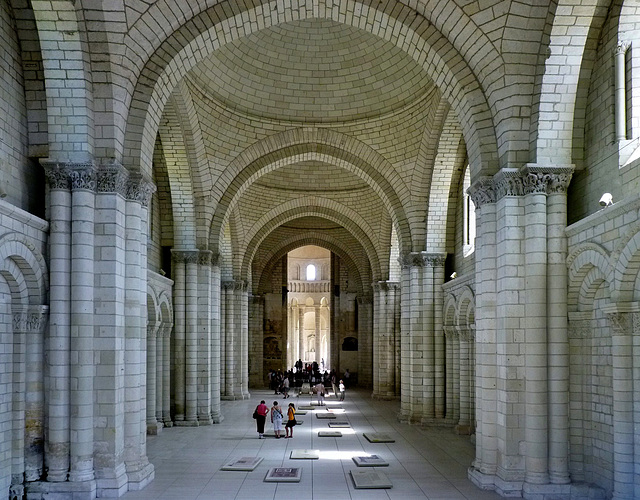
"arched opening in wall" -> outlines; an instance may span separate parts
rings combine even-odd
[[[329,368],[331,343],[329,299],[331,288],[331,251],[312,245],[305,245],[289,252],[287,256],[287,279],[288,283],[287,306],[287,369],[299,370],[300,364],[304,370],[306,365],[316,366],[321,371]]]

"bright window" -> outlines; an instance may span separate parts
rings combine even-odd
[[[312,281],[316,279],[316,269],[315,265],[311,264],[309,264],[306,269],[306,280],[308,281]]]
[[[468,190],[470,186],[470,173],[467,165],[464,176],[463,185],[463,201],[464,205],[463,212],[463,253],[465,257],[471,255],[475,249],[476,224],[475,211],[475,206],[468,193]]]

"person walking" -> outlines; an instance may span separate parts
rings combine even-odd
[[[325,388],[324,384],[321,382],[317,384],[316,383],[315,389],[316,387],[318,405],[323,406],[324,404]]]
[[[289,397],[288,393],[289,391],[290,386],[290,382],[287,374],[285,372],[285,374],[282,385],[282,391],[285,399]]]
[[[282,408],[279,406],[278,401],[274,401],[271,410],[271,422],[273,423],[275,436],[277,440],[281,437],[280,434],[282,430],[282,426],[283,416]]]
[[[344,380],[340,380],[339,385],[340,397],[340,401],[344,401],[345,397],[345,385],[343,381]]]
[[[266,415],[268,414],[269,410],[264,400],[261,400],[260,404],[256,408],[254,412],[254,417],[256,420],[257,431],[259,435],[259,439],[264,439],[264,430],[266,419]]]
[[[297,423],[295,417],[295,412],[296,412],[294,403],[289,403],[287,413],[288,419],[285,428],[286,434],[285,438],[293,438],[293,430]]]

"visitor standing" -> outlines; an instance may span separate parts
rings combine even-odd
[[[277,440],[281,437],[280,434],[282,430],[282,426],[283,416],[282,408],[279,406],[278,401],[274,401],[271,410],[271,422],[273,423],[275,436]]]
[[[266,416],[270,409],[266,405],[265,401],[261,400],[260,404],[256,408],[254,412],[254,417],[256,420],[257,431],[259,435],[259,439],[264,439],[264,429],[266,420]]]
[[[344,401],[345,397],[345,385],[343,381],[344,380],[340,380],[339,385],[340,397],[340,401]]]
[[[286,434],[285,438],[293,438],[293,430],[297,423],[295,417],[295,407],[294,403],[289,403],[287,413],[288,419],[285,428]]]

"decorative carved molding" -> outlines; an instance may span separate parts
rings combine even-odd
[[[631,42],[629,41],[618,41],[615,48],[614,49],[614,55],[618,55],[625,54],[627,50],[631,47]]]
[[[42,161],[41,164],[44,169],[47,182],[48,182],[51,190],[69,190],[71,186],[69,176],[69,168],[64,164],[53,162],[48,162]]]
[[[424,262],[427,266],[436,268],[439,267],[444,267],[446,259],[446,254],[428,253],[424,253],[423,258]]]
[[[213,252],[209,250],[200,250],[198,256],[198,264],[202,266],[210,266],[212,261]]]
[[[76,164],[70,169],[69,174],[70,182],[72,190],[86,190],[95,192],[97,187],[97,171],[93,163],[84,163],[82,164]]]
[[[97,192],[102,193],[117,193],[126,196],[129,173],[120,163],[113,163],[101,167],[97,172]]]
[[[489,177],[482,177],[471,186],[467,191],[473,202],[476,209],[480,208],[484,204],[496,202],[496,194],[493,179]]]
[[[398,260],[400,264],[403,269],[407,268],[416,267],[424,267],[426,263],[425,258],[425,252],[409,252],[400,257]]]
[[[48,310],[48,306],[31,306],[23,311],[18,311],[13,314],[13,332],[32,333],[42,333],[46,324]]]
[[[358,296],[357,299],[359,305],[368,305],[372,304],[373,300],[372,296],[367,294],[367,295]]]
[[[221,288],[227,292],[232,291],[235,289],[235,281],[222,281],[221,284]]]
[[[494,181],[496,197],[496,201],[506,196],[522,196],[524,193],[524,184],[522,174],[516,169],[504,168],[497,173],[494,177]]]
[[[126,198],[131,201],[140,202],[142,206],[147,207],[152,195],[156,190],[156,186],[151,181],[144,179],[140,174],[131,174],[129,177],[126,188]]]
[[[613,333],[617,335],[627,335],[631,334],[632,324],[632,314],[627,312],[610,312],[612,313],[607,313],[607,317],[612,327]]]
[[[568,335],[570,339],[581,339],[590,338],[592,335],[592,328],[591,321],[587,319],[580,320],[569,320]]]

